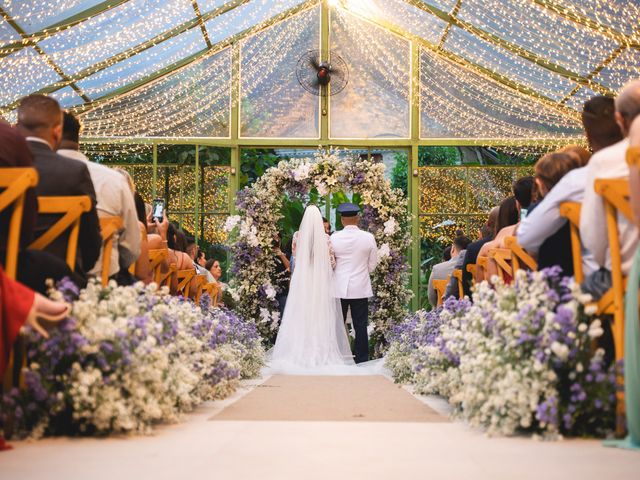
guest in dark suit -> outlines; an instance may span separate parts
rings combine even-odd
[[[36,191],[38,196],[73,196],[86,195],[91,198],[92,209],[81,216],[77,261],[77,272],[88,272],[97,261],[102,243],[99,222],[96,210],[96,194],[87,167],[83,162],[63,157],[55,152],[62,138],[62,110],[55,100],[47,96],[35,94],[22,99],[18,108],[18,121],[17,126],[26,139],[34,159],[34,164],[40,178]],[[47,215],[38,215],[35,234],[39,236],[50,228],[57,220],[59,216]],[[46,250],[62,259],[66,258],[67,236],[62,236],[53,242]]]

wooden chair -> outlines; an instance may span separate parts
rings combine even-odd
[[[630,192],[628,179],[597,179],[594,186],[595,190],[603,199],[604,204],[611,261],[612,288],[607,292],[603,298],[609,295],[611,300],[611,306],[607,312],[611,311],[613,318],[612,328],[615,350],[616,363],[624,359],[624,300],[626,281],[622,272],[621,248],[618,227],[618,213],[622,214],[628,221],[633,222],[633,216],[629,198]],[[623,431],[624,413],[624,389],[619,389],[617,393],[617,427],[618,432]],[[624,382],[623,376],[618,376],[618,382],[621,386]]]
[[[0,188],[4,189],[0,195],[0,211],[3,211],[13,205],[13,209],[9,221],[9,228],[7,236],[6,256],[5,261],[5,271],[8,277],[15,280],[17,272],[17,264],[20,245],[20,238],[25,197],[28,189],[36,186],[38,182],[38,172],[33,168],[0,168]]]
[[[444,280],[434,280],[432,281],[434,289],[436,290],[437,296],[437,306],[441,306],[443,302],[443,298],[450,276],[448,276],[448,278]]]
[[[464,297],[463,280],[462,274],[463,274],[462,270],[460,269],[455,269],[452,274],[453,276],[457,281],[459,295],[458,293],[458,298],[461,299]]]
[[[466,268],[468,273],[470,273],[472,277],[472,282],[475,278],[476,266],[476,264],[468,264]]]
[[[221,292],[221,290],[218,284],[214,282],[205,284],[203,288],[203,293],[207,293],[211,299],[211,306],[216,307],[219,301],[219,297]]]
[[[560,205],[560,215],[568,219],[570,230],[570,234],[574,273],[574,277],[577,283],[581,283],[584,279],[582,260],[582,249],[579,229],[580,227],[580,222],[581,204],[576,202],[565,202]]]
[[[195,276],[191,286],[194,302],[198,304],[200,303],[200,299],[203,292],[204,287],[207,282],[207,276],[201,274]]]
[[[513,271],[515,272],[521,269],[527,269],[533,271],[537,271],[537,261],[527,253],[521,245],[517,241],[516,237],[511,236],[505,238],[505,245],[511,252],[511,259]]]
[[[103,217],[99,219],[103,244],[102,254],[101,277],[102,286],[106,286],[108,284],[111,260],[111,254],[113,247],[114,236],[123,229],[123,221],[121,217],[117,216],[111,216],[109,217]]]
[[[181,295],[186,298],[190,297],[191,291],[191,283],[192,279],[196,276],[196,272],[195,268],[191,269],[179,270],[177,272],[177,279],[178,283],[177,288],[176,295],[182,294]]]
[[[506,282],[509,278],[513,278],[513,268],[511,263],[512,259],[512,255],[511,250],[504,248],[494,248],[489,251],[489,259],[494,261],[497,267],[498,273],[502,280]]]
[[[173,294],[176,294],[177,280],[177,266],[175,263],[171,263],[167,271],[165,272],[160,272],[158,286],[167,286]]]
[[[149,259],[149,269],[153,272],[152,275],[153,282],[160,286],[161,285],[162,271],[162,267],[163,263],[168,257],[168,250],[165,248],[161,249],[150,249],[148,253]]]
[[[479,276],[480,274],[482,279],[483,278],[484,278],[487,271],[488,265],[488,257],[484,256],[478,256],[476,260],[476,266],[474,270],[474,284],[475,282],[475,276],[476,278],[475,272],[477,272]]]
[[[75,269],[79,230],[81,217],[83,213],[90,211],[92,204],[89,196],[44,196],[38,198],[38,208],[39,214],[62,214],[61,218],[48,230],[32,243],[29,248],[37,250],[43,250],[67,230],[70,230],[67,248],[66,262],[72,271]]]

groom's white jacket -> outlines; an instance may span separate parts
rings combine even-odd
[[[370,273],[375,269],[378,261],[378,251],[374,236],[370,233],[361,230],[355,226],[346,226],[343,230],[333,233],[331,237],[332,245],[336,259],[336,267],[334,272],[335,286],[335,294],[336,298],[350,299],[367,298],[373,296],[370,277]]]

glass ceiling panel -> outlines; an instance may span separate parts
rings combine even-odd
[[[128,2],[82,23],[77,26],[51,36],[39,44],[67,74],[73,74],[95,63],[106,59],[150,39],[159,34],[195,17],[192,5],[189,0],[129,0]]]
[[[215,43],[232,36],[244,30],[257,25],[286,10],[304,2],[300,0],[274,0],[270,1],[261,0],[257,1],[251,1],[205,23],[211,42]]]
[[[589,18],[601,24],[614,28],[622,33],[631,34],[638,30],[638,26],[637,22],[630,22],[629,19],[636,19],[640,18],[640,4],[634,0],[555,0],[555,3],[570,9],[581,16]]]
[[[544,96],[558,100],[562,99],[565,94],[573,89],[575,83],[536,64],[523,59],[517,55],[483,40],[476,36],[461,29],[454,27],[450,32],[445,44],[446,49],[508,78],[531,88]]]
[[[14,30],[8,22],[1,18],[0,19],[0,45],[4,45],[21,39],[20,35]]]
[[[567,100],[566,105],[573,108],[579,112],[582,112],[583,108],[585,102],[591,98],[600,95],[590,89],[585,87],[581,87],[578,91]]]
[[[10,112],[6,114],[3,115],[3,118],[9,123],[13,125],[17,122],[17,109],[15,109]]]
[[[283,21],[243,42],[241,48],[241,133],[242,137],[274,137],[319,138],[319,98],[305,91],[297,81],[296,68],[300,57],[309,51],[318,49],[320,40],[320,12],[318,8],[314,8]]]
[[[83,104],[85,101],[70,87],[66,87],[62,89],[52,93],[50,96],[56,99],[59,103],[64,109]]]
[[[359,19],[341,9],[335,9],[330,40],[332,51],[343,58],[349,70],[349,80],[344,90],[331,97],[330,124],[330,134],[332,138],[409,138],[409,125],[410,111],[409,102],[410,80],[410,47],[409,42],[368,22]]]
[[[408,32],[424,39],[434,44],[438,44],[447,24],[441,20],[434,16],[410,5],[403,0],[373,0],[369,1],[357,0],[345,0],[344,4],[346,9],[354,13],[382,24],[390,22]]]
[[[54,24],[67,19],[77,14],[102,2],[104,0],[57,0],[19,1],[3,0],[3,7],[8,14],[28,33],[33,33]]]
[[[580,26],[528,1],[498,0],[464,0],[458,17],[488,32],[498,36],[542,57],[583,75],[587,74],[592,70],[617,47],[617,43],[605,36]]]
[[[136,81],[146,76],[206,48],[206,44],[201,30],[197,28],[184,33],[129,58],[76,83],[91,99],[100,97],[116,89]]]
[[[0,99],[0,105],[6,105],[23,96],[34,92],[49,84],[63,80],[60,76],[46,63],[42,56],[37,53],[33,48],[29,47],[21,50],[15,53],[0,59]]]
[[[429,51],[422,49],[420,55],[420,78],[421,136],[425,138],[441,137],[494,138],[543,138],[567,136],[580,139],[582,135],[582,127],[579,120],[565,115],[561,111],[546,105],[483,76],[470,71]]]
[[[595,80],[615,91],[619,90],[630,80],[640,77],[640,51],[636,49],[626,49],[612,62],[599,73],[595,78]]]
[[[91,137],[229,137],[231,58],[230,48],[216,54],[209,56],[157,81],[128,93],[105,102],[81,116],[84,123],[84,136]]]

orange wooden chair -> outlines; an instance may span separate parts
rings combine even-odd
[[[580,235],[580,222],[581,204],[576,202],[565,202],[560,205],[560,215],[568,219],[570,230],[570,234],[574,273],[574,277],[577,283],[581,283],[584,279],[582,260],[582,251]]]
[[[191,286],[192,294],[195,303],[199,304],[204,288],[207,282],[207,276],[201,274],[195,276]]]
[[[475,280],[476,274],[484,278],[487,271],[488,265],[488,257],[484,256],[478,256],[476,260],[476,266],[474,270],[474,282],[475,284]]]
[[[149,250],[149,269],[153,272],[152,275],[153,282],[160,286],[162,284],[161,280],[162,276],[162,267],[164,262],[168,257],[168,250],[165,248],[161,249],[153,249]]]
[[[503,281],[507,281],[509,278],[513,278],[514,272],[511,262],[512,260],[512,254],[511,250],[504,248],[495,248],[490,250],[488,254],[489,260],[493,260],[495,263],[497,268],[498,274]]]
[[[533,271],[537,271],[537,261],[530,255],[523,248],[517,241],[516,237],[511,236],[505,238],[505,245],[511,252],[511,260],[514,273],[521,269],[527,269]]]
[[[113,247],[113,241],[115,236],[123,227],[123,221],[121,217],[117,216],[110,216],[108,217],[102,217],[99,219],[103,243],[101,273],[101,282],[104,287],[108,284],[111,259],[111,255]]]
[[[70,230],[67,248],[66,262],[72,271],[75,269],[80,223],[81,217],[83,213],[90,211],[92,204],[89,196],[43,196],[38,198],[38,210],[40,214],[63,214],[55,224],[32,243],[29,248],[37,250],[43,250],[67,230]]]
[[[452,274],[453,276],[457,281],[458,287],[458,291],[459,293],[458,298],[461,299],[464,297],[463,280],[462,273],[463,273],[461,269],[455,269]]]
[[[437,295],[437,306],[441,306],[443,302],[443,298],[450,276],[446,279],[432,280],[433,286],[436,291]]]
[[[177,288],[175,294],[177,295],[181,295],[186,298],[190,297],[191,291],[191,283],[192,279],[196,276],[196,272],[195,268],[191,269],[179,270],[177,272]]]
[[[219,301],[220,293],[221,295],[221,290],[218,284],[214,282],[205,284],[203,288],[203,293],[207,293],[211,299],[211,306],[216,307]]]
[[[613,323],[612,327],[615,350],[616,363],[624,359],[624,298],[626,287],[626,279],[622,272],[621,248],[618,227],[618,214],[623,215],[628,221],[633,222],[633,215],[630,202],[630,191],[628,179],[597,179],[594,186],[595,190],[603,199],[604,204],[611,261],[612,288],[605,295],[610,294],[611,302],[607,312],[613,314]],[[617,393],[617,432],[624,430],[624,389],[619,389]],[[618,375],[618,382],[621,386],[624,382],[624,376]]]
[[[477,267],[475,263],[473,264],[468,264],[466,268],[467,272],[471,274],[472,278],[472,281],[475,282],[475,277],[476,269]]]
[[[5,271],[8,277],[15,280],[17,272],[17,265],[20,242],[20,238],[25,197],[28,189],[37,186],[39,176],[35,168],[0,168],[0,188],[4,189],[0,195],[0,212],[12,206],[14,206],[10,217],[7,241],[7,247],[5,262]]]

